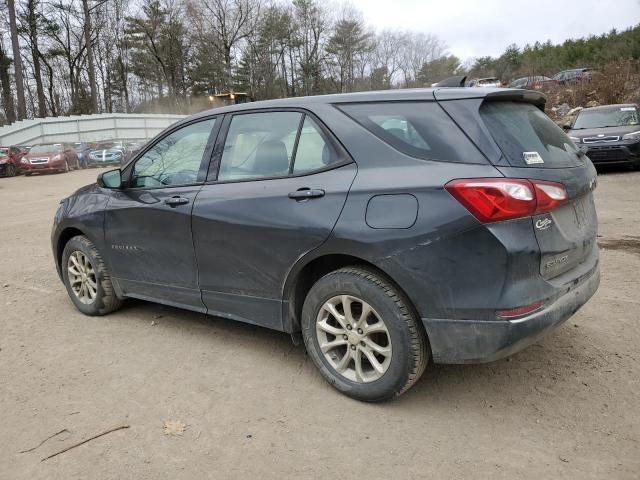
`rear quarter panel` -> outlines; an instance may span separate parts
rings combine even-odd
[[[358,164],[358,173],[349,193],[346,204],[330,238],[324,245],[312,253],[313,257],[334,253],[349,254],[372,263],[386,273],[407,293],[421,316],[448,318],[458,316],[472,316],[473,312],[462,313],[463,309],[494,303],[502,287],[507,256],[490,232],[485,228],[442,187],[454,178],[503,176],[478,151],[476,158],[469,159],[470,163],[453,163],[421,160],[402,154],[335,109],[329,124]],[[366,223],[367,208],[372,197],[385,194],[409,194],[417,198],[418,208],[415,222],[408,228],[373,228]],[[395,218],[405,214],[390,208],[388,212],[390,226],[394,224]],[[487,298],[487,286],[491,284],[494,298]],[[455,304],[457,312],[450,311]]]

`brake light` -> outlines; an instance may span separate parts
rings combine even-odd
[[[568,198],[567,192],[562,184],[553,182],[523,179],[493,178],[479,178],[477,179],[462,179],[454,180],[445,185],[446,190],[472,213],[481,222],[486,223],[530,216],[547,212],[566,202]]]

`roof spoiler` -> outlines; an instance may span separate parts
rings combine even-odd
[[[434,87],[464,87],[466,82],[467,76],[452,76],[441,81],[435,84]]]
[[[488,101],[510,101],[528,103],[537,106],[540,110],[544,111],[547,98],[542,92],[517,89],[511,89],[489,93],[484,99]]]
[[[450,88],[434,89],[434,96],[437,101],[453,100],[476,99],[481,99],[484,101],[503,101],[520,102],[532,104],[544,111],[546,100],[546,96],[540,92],[520,89],[504,88],[499,89],[485,88],[472,89]]]

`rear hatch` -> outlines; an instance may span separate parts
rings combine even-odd
[[[596,237],[597,229],[597,218],[592,191],[596,185],[596,171],[589,159],[580,152],[566,134],[550,119],[543,113],[544,97],[536,92],[516,91],[498,91],[483,98],[462,100],[440,101],[444,109],[457,121],[504,177],[556,182],[565,186],[569,201],[549,212],[532,217],[531,227],[540,249],[540,274],[547,280],[562,284],[572,281],[590,269],[597,257]]]

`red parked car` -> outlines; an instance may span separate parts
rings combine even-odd
[[[548,77],[540,75],[524,77],[515,80],[509,84],[509,88],[517,88],[534,90],[539,90],[549,86],[555,85],[559,82]]]
[[[20,173],[20,159],[24,156],[24,152],[20,148],[13,146],[9,147],[0,147],[0,176],[5,176],[9,177],[14,176]]]
[[[27,176],[33,173],[46,172],[66,172],[73,169],[79,169],[80,165],[78,157],[72,145],[67,143],[52,143],[44,144],[34,145],[22,159],[20,163],[21,168]]]
[[[575,69],[565,70],[558,73],[551,78],[561,85],[575,84],[581,81],[587,81],[591,79],[597,73],[590,68],[577,68]]]

